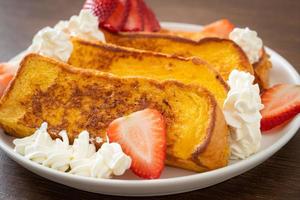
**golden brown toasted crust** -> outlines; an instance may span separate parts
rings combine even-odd
[[[212,64],[215,68],[222,76],[224,80],[227,80],[230,73],[233,69],[244,71],[254,74],[253,68],[243,50],[236,44],[232,41],[227,39],[213,38],[204,38],[198,41],[193,40],[173,35],[164,34],[138,33],[116,33],[104,32],[105,34],[106,41],[117,45],[129,47],[163,53],[176,55],[186,57],[195,56],[199,57],[208,63]]]
[[[161,52],[155,50],[159,48],[159,47],[154,45],[154,47],[152,41],[156,41],[159,39],[165,39],[170,41],[174,41],[183,43],[187,43],[195,45],[197,45],[200,40],[199,41],[195,41],[188,38],[182,37],[178,37],[178,36],[174,34],[158,33],[138,32],[124,32],[114,33],[104,30],[105,38],[107,42],[111,42],[113,44],[118,44],[116,45],[123,44],[125,44],[120,46],[123,46],[136,48],[132,46],[134,45],[124,45],[128,43],[130,44],[130,40],[133,44],[137,39],[146,39],[143,44],[136,44],[139,45],[144,45],[144,48],[138,48],[138,49],[154,51],[155,52]],[[218,39],[220,38],[215,38]],[[118,43],[115,42],[117,41]]]
[[[225,148],[218,152],[218,155],[216,155],[212,156],[212,153],[213,149],[217,148],[220,146],[226,146],[228,142],[229,143],[228,139],[229,133],[228,131],[224,132],[223,129],[227,130],[227,125],[222,116],[223,115],[222,110],[218,107],[216,107],[214,115],[214,124],[212,124],[209,130],[206,131],[211,131],[214,133],[207,136],[211,136],[208,138],[208,142],[210,142],[210,145],[205,148],[205,146],[206,145],[201,146],[206,149],[200,148],[198,152],[202,152],[197,154],[195,151],[193,158],[194,162],[197,162],[197,160],[204,166],[209,169],[212,169],[216,167],[214,166],[218,166],[218,168],[225,166],[228,164],[228,159],[225,159],[230,156],[230,152],[229,148]],[[219,138],[227,138],[224,140],[219,140]],[[201,157],[198,156],[201,154]],[[217,126],[215,125],[218,124]]]
[[[192,83],[197,84],[209,90],[213,94],[221,107],[228,93],[228,86],[219,73],[208,64],[197,57],[185,58],[153,52],[134,49],[103,43],[93,43],[75,38],[73,38],[73,51],[68,63],[74,66],[98,70],[111,73],[120,76],[142,76],[159,80],[163,80],[174,79],[188,84]]]
[[[67,130],[71,141],[83,130],[88,130],[92,138],[99,136],[105,138],[107,125],[113,120],[117,118],[145,108],[154,108],[161,112],[166,120],[167,134],[167,163],[173,166],[177,166],[196,171],[203,171],[221,167],[227,164],[228,157],[222,157],[223,161],[219,160],[224,153],[228,151],[227,126],[223,127],[225,120],[217,105],[216,100],[207,90],[195,85],[186,85],[176,81],[167,81],[159,82],[150,79],[134,77],[122,78],[106,73],[95,70],[81,69],[44,57],[34,54],[26,56],[22,63],[16,77],[0,103],[0,124],[3,129],[12,136],[23,137],[32,134],[37,127],[44,121],[48,122],[48,130],[52,137],[58,137],[59,130]],[[210,161],[206,160],[206,154],[210,152]],[[183,161],[185,165],[181,166]]]
[[[270,60],[269,61],[269,56],[265,51],[265,49],[264,48],[261,56],[258,62],[254,63],[253,65],[255,73],[256,81],[259,85],[261,90],[262,91],[268,88],[269,86],[269,77],[270,69],[272,68],[272,64]]]
[[[173,35],[179,37],[181,37],[189,39],[196,41],[200,41],[199,40],[204,38],[207,37],[207,36],[200,31],[200,30],[196,32],[192,32],[176,30],[162,29],[161,29],[159,33],[162,34]]]

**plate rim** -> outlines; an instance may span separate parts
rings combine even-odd
[[[148,186],[159,186],[166,185],[170,186],[183,184],[187,182],[192,182],[197,180],[206,179],[213,177],[222,177],[222,175],[233,174],[232,176],[223,180],[223,181],[243,173],[262,163],[265,160],[269,158],[286,144],[297,132],[300,126],[300,115],[297,115],[285,128],[287,129],[285,134],[274,143],[267,148],[255,154],[244,160],[241,160],[225,167],[206,172],[176,177],[147,180],[135,180],[113,179],[98,179],[90,177],[84,177],[54,170],[38,164],[29,160],[13,151],[10,147],[0,140],[0,147],[8,156],[31,172],[36,173],[30,169],[27,169],[31,167],[36,169],[40,172],[53,176],[59,176],[69,181],[89,182],[98,185],[111,185],[112,187],[116,184],[121,187],[134,187],[136,188]],[[283,57],[275,51],[270,48],[266,47],[268,53],[277,57],[284,63],[285,67],[294,77],[297,83],[300,84],[300,76],[294,67]],[[194,24],[171,22],[161,22],[162,27],[166,27],[171,28],[176,26],[179,31],[181,27],[190,27],[187,29],[200,30],[202,26]],[[234,173],[243,167],[243,172]],[[178,193],[183,191],[173,192],[174,193]]]

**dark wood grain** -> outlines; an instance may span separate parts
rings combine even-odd
[[[258,31],[267,46],[271,47],[289,60],[296,69],[300,72],[300,58],[299,54],[300,44],[300,1],[294,0],[264,0],[242,0],[229,0],[225,1],[215,0],[148,0],[148,2],[156,12],[160,20],[192,23],[197,24],[205,24],[220,18],[229,18],[237,25],[243,27],[248,26]],[[204,189],[183,194],[161,197],[153,197],[147,199],[163,199],[167,198],[174,199],[255,199],[300,199],[300,137],[298,133],[288,144],[263,164],[244,174],[220,184]],[[5,61],[27,47],[30,43],[33,35],[44,26],[51,26],[61,19],[67,19],[73,14],[80,10],[83,0],[0,0],[0,60]],[[85,192],[74,189],[52,182],[33,174],[11,160],[0,149],[0,199],[121,199],[121,197],[113,197]]]

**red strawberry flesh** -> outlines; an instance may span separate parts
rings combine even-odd
[[[261,96],[262,102],[264,104],[264,108],[261,112],[262,116],[261,125],[261,130],[266,131],[280,125],[296,116],[300,111],[300,85],[283,84],[279,84],[270,88],[263,92]]]
[[[112,32],[118,32],[122,30],[127,19],[129,10],[129,5],[128,0],[118,0],[118,3],[114,11],[108,18],[105,22],[101,23],[100,22],[100,26]]]
[[[144,18],[144,31],[147,32],[156,32],[160,30],[161,28],[159,23],[155,15],[151,9],[142,1],[141,6]]]
[[[164,167],[164,163],[166,154],[166,131],[164,119],[162,115],[156,110],[152,109],[146,109],[144,110],[135,112],[127,116],[119,118],[113,121],[109,126],[107,133],[108,137],[111,142],[116,142],[120,144],[124,152],[132,158],[132,162],[131,169],[134,173],[140,177],[150,179],[159,178]]]
[[[95,15],[99,18],[99,24],[100,28],[103,28],[111,32],[119,32],[123,31],[128,32],[138,32],[143,31],[152,32],[159,31],[161,27],[159,23],[151,9],[147,6],[143,0],[87,0],[82,8],[92,10]]]
[[[103,23],[104,21],[108,19],[108,18],[113,12],[117,6],[118,0],[87,0],[85,3],[83,8],[86,9],[92,10],[95,15],[99,18],[99,23]]]
[[[216,21],[203,27],[202,31],[201,32],[208,37],[214,37],[225,38],[229,38],[230,31],[231,32],[234,28],[235,26],[227,19],[223,19]]]
[[[142,0],[129,0],[129,12],[127,20],[122,31],[129,31],[127,32],[134,31],[142,31],[144,27],[143,23],[143,18],[142,14],[141,5]]]

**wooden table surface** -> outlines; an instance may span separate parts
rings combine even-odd
[[[292,0],[264,0],[242,0],[229,0],[225,1],[215,0],[148,0],[148,2],[155,11],[160,21],[169,21],[199,24],[205,24],[221,18],[227,18],[231,20],[238,26],[243,27],[248,26],[257,31],[266,45],[272,48],[288,59],[295,68],[300,72],[300,58],[299,54],[300,44],[300,1]],[[286,146],[265,162],[252,170],[239,176],[214,186],[204,189],[192,192],[176,195],[161,197],[153,197],[148,199],[224,199],[300,199],[300,136],[299,132]],[[67,19],[72,15],[78,13],[84,0],[0,0],[0,60],[5,61],[12,57],[29,45],[34,34],[41,28],[54,25],[58,20]],[[96,194],[81,191],[52,182],[38,176],[25,169],[10,159],[0,149],[0,199],[121,199],[121,197],[115,197]]]

